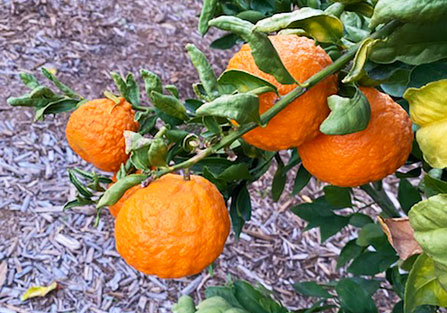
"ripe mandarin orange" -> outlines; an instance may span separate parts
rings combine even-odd
[[[163,278],[175,278],[197,274],[214,261],[222,251],[230,229],[230,222],[227,209],[223,198],[215,186],[203,177],[192,175],[189,181],[185,181],[181,175],[168,174],[151,183],[148,187],[137,190],[124,203],[115,223],[115,232],[116,246],[119,253],[129,265],[146,274],[153,275]]]
[[[117,171],[122,163],[129,159],[125,151],[125,143],[123,135],[124,130],[137,131],[139,126],[138,122],[134,121],[134,112],[128,102],[121,98],[121,102],[117,105],[114,101],[107,99],[98,99],[90,101],[84,104],[72,113],[67,124],[66,131],[66,136],[69,144],[76,153],[83,159],[98,168],[105,171],[112,172]]]
[[[327,78],[313,87],[303,95],[291,103],[270,121],[265,128],[257,127],[243,136],[247,142],[261,149],[274,151],[300,145],[318,135],[319,126],[330,112],[327,103],[327,96],[337,93],[337,80],[335,74]],[[305,37],[300,37],[293,35],[278,35],[269,37],[285,66],[297,82],[302,82],[332,63],[330,58],[322,48],[315,45],[314,41]],[[239,51],[230,59],[227,70],[234,69],[247,71],[268,81],[276,86],[280,95],[285,95],[297,86],[296,84],[288,85],[283,85],[277,82],[274,77],[259,70],[254,61],[249,45],[244,44]],[[275,93],[271,92],[260,95],[259,102],[261,114],[273,106],[278,97]]]
[[[298,147],[299,154],[306,169],[318,179],[342,187],[353,187],[379,180],[394,172],[405,163],[411,151],[413,138],[412,125],[407,113],[387,95],[369,87],[360,87],[369,101],[371,108],[371,117],[367,128],[362,131],[345,135],[327,135],[321,134],[314,139]]]

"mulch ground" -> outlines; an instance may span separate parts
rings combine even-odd
[[[202,39],[196,30],[200,1],[157,1],[153,0],[125,1],[95,1],[5,0],[0,5],[0,133],[0,312],[169,312],[172,304],[182,292],[200,299],[206,286],[225,283],[229,275],[259,283],[274,291],[285,305],[292,309],[302,308],[312,300],[295,295],[291,284],[297,281],[308,280],[326,281],[337,278],[344,270],[335,270],[336,258],[344,242],[353,237],[353,229],[347,229],[321,246],[317,230],[303,232],[305,223],[289,211],[292,206],[303,201],[301,196],[290,197],[286,192],[278,203],[272,203],[270,196],[271,171],[250,188],[253,205],[253,218],[238,241],[231,236],[223,253],[215,263],[213,275],[206,271],[199,275],[177,280],[163,280],[141,274],[126,265],[116,252],[113,237],[113,218],[105,212],[97,228],[93,227],[94,211],[89,207],[62,213],[62,205],[74,196],[74,190],[68,182],[67,168],[78,167],[92,169],[71,151],[65,140],[64,129],[67,116],[63,115],[33,124],[33,112],[27,109],[11,109],[6,103],[7,97],[25,92],[16,75],[23,70],[35,73],[43,66],[56,70],[59,78],[88,98],[100,97],[106,88],[112,88],[109,71],[137,73],[140,68],[146,68],[162,76],[164,82],[178,85],[183,98],[192,95],[190,85],[198,79],[185,53],[184,44],[192,42],[205,51],[216,71],[220,74],[231,53],[208,49],[210,38]],[[20,303],[20,296],[30,286],[48,284],[56,280],[61,288],[46,297]],[[302,193],[313,198],[320,194],[321,186],[315,181]],[[385,292],[378,296],[383,307],[389,307],[393,295]]]

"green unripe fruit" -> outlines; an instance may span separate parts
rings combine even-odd
[[[175,313],[192,313],[196,312],[195,307],[193,300],[190,296],[184,295],[183,296],[179,298],[178,303],[173,305],[172,308],[172,312]]]
[[[227,310],[231,308],[231,305],[223,298],[218,296],[214,296],[207,299],[201,302],[197,307],[198,310],[197,313],[222,313]],[[217,310],[216,312],[212,311],[208,312],[207,308],[208,309],[213,309]]]

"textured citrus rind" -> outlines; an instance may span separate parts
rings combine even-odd
[[[335,135],[331,136],[322,134],[298,147],[299,154],[305,167],[312,175],[321,180],[338,186],[351,187],[362,185],[370,182],[377,181],[393,173],[405,163],[411,151],[413,139],[412,124],[408,115],[402,107],[385,94],[380,92],[373,88],[361,87],[362,91],[368,99],[371,106],[371,118],[367,128],[362,131],[346,135]]]
[[[118,251],[128,264],[145,274],[154,275],[163,278],[175,278],[197,274],[214,261],[222,251],[230,229],[230,221],[223,197],[212,183],[199,176],[192,175],[191,180],[185,181],[181,175],[168,174],[153,182],[148,187],[137,190],[130,198],[126,200],[116,220],[115,227],[116,246]]]
[[[330,112],[327,103],[327,97],[337,92],[337,80],[335,75],[331,75],[313,87],[290,104],[270,121],[266,127],[258,127],[242,136],[248,143],[265,150],[275,151],[297,146],[313,138],[318,135],[319,126]],[[273,45],[276,49],[283,63],[295,80],[301,83],[332,63],[331,59],[321,47],[315,45],[314,41],[308,38],[291,35],[278,35],[269,37]],[[250,47],[246,44],[230,59],[227,69],[237,69],[247,71],[268,81],[276,86],[280,95],[285,95],[297,86],[296,84],[284,85],[277,82],[274,77],[259,70],[256,65],[252,56]],[[261,114],[273,106],[279,97],[271,92],[259,96]]]
[[[69,144],[74,151],[83,159],[98,168],[105,171],[112,172],[119,170],[121,163],[125,163],[128,157],[125,151],[125,143],[123,133],[125,130],[138,131],[138,123],[134,121],[134,113],[130,104],[123,99],[119,105],[108,99],[96,99],[86,103],[72,113],[67,124],[66,131],[66,136]]]

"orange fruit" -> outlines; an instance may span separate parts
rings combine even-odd
[[[221,253],[230,230],[230,221],[224,200],[216,187],[203,177],[192,175],[189,181],[185,181],[181,175],[167,174],[149,185],[136,191],[125,201],[115,222],[115,237],[117,250],[127,263],[136,269],[148,275],[155,275],[161,278],[175,278],[197,274],[214,261]]]
[[[109,206],[109,210],[112,216],[116,218],[122,207],[125,201],[136,191],[141,188],[141,184],[134,186],[127,190],[117,202],[113,205]],[[112,178],[113,183],[109,184],[109,188],[117,181],[116,176],[116,172]],[[135,173],[139,174],[142,172],[139,170]]]
[[[345,135],[327,135],[321,134],[314,139],[298,147],[299,154],[305,167],[312,175],[321,180],[341,187],[353,187],[380,180],[388,175],[393,173],[405,163],[411,151],[413,138],[412,123],[404,109],[387,95],[369,87],[360,87],[369,101],[371,108],[371,117],[367,128],[362,131]]]
[[[276,151],[300,145],[318,135],[319,126],[330,112],[327,103],[327,97],[337,92],[337,79],[335,75],[331,75],[313,87],[291,103],[271,120],[265,128],[257,127],[243,136],[248,143],[265,150]],[[295,80],[301,83],[333,62],[323,49],[316,45],[314,41],[305,37],[300,37],[293,35],[278,35],[269,37],[273,45],[276,49],[284,65]],[[268,81],[277,87],[280,95],[285,95],[297,86],[296,84],[284,85],[278,83],[274,77],[259,70],[254,61],[249,45],[244,44],[239,51],[230,59],[227,70],[234,69],[243,70]],[[278,98],[275,93],[269,92],[259,96],[259,113],[263,113],[274,105]]]
[[[69,144],[74,151],[83,159],[98,168],[105,171],[112,172],[119,170],[121,164],[127,161],[128,157],[125,151],[125,143],[123,135],[124,130],[137,131],[139,126],[138,122],[134,121],[134,112],[128,102],[121,98],[121,102],[117,104],[113,101],[109,99],[98,99],[87,102],[80,107],[71,114],[66,129],[66,136]]]

